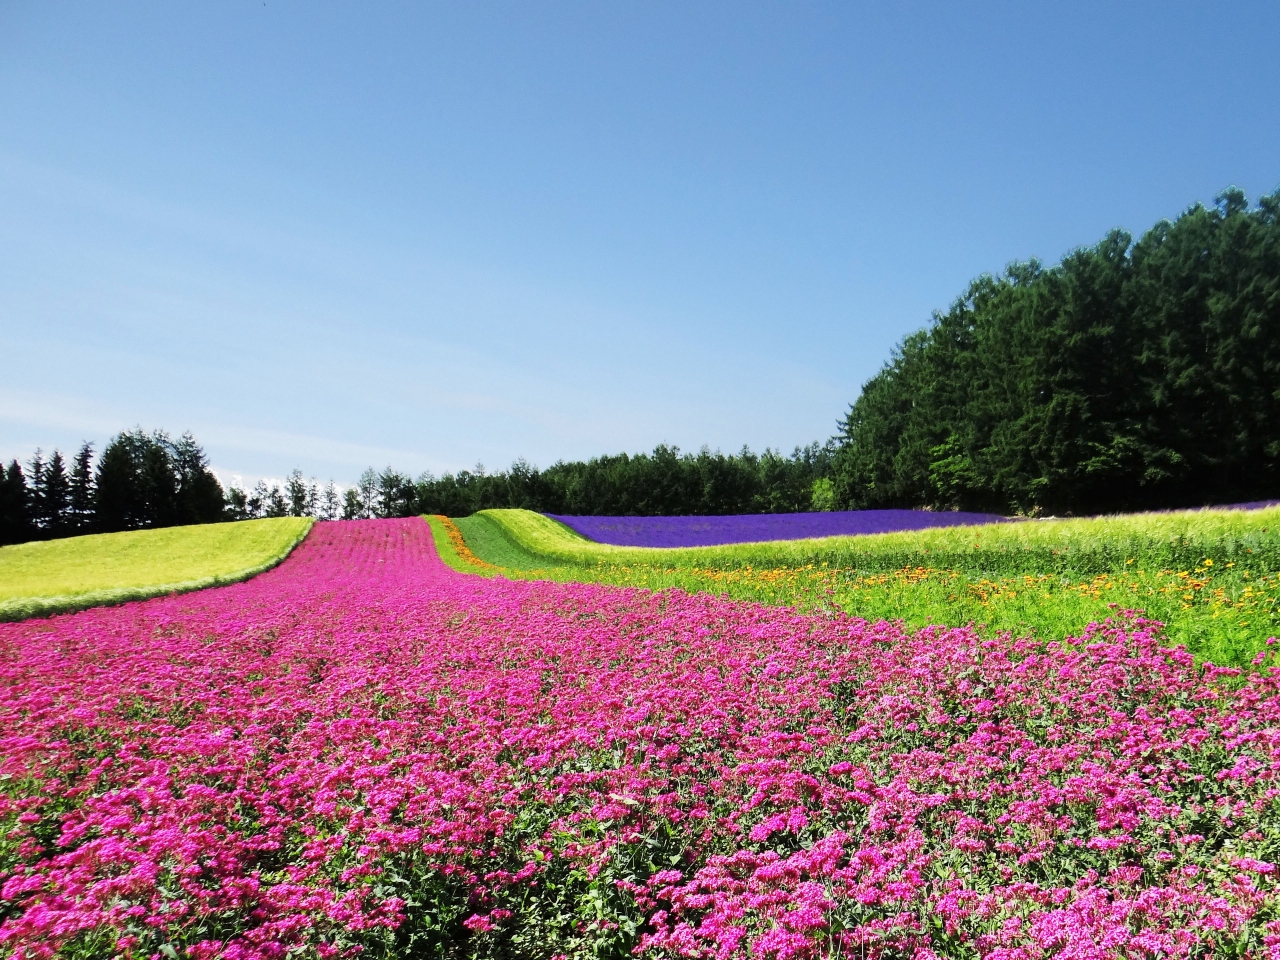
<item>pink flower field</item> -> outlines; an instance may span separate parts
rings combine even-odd
[[[1275,861],[1280,860],[1280,696],[1269,664],[1244,678],[1161,648],[1157,626],[1131,618],[1096,626],[1065,647],[938,627],[912,635],[897,627],[673,593],[470,577],[445,568],[421,519],[322,523],[282,566],[241,585],[0,627],[0,953],[26,956],[236,957],[811,957],[935,958],[1280,957]]]

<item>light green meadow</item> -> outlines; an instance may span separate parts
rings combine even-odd
[[[816,563],[870,573],[924,566],[993,574],[1088,574],[1118,572],[1131,565],[1190,570],[1206,558],[1280,571],[1280,506],[1251,511],[1218,509],[1138,514],[1083,519],[1031,520],[974,526],[941,527],[918,531],[684,548],[617,547],[588,540],[557,521],[527,510],[495,509],[480,511],[476,516],[489,518],[516,544],[546,561],[574,564],[615,563],[650,563],[718,569],[801,567]]]
[[[456,522],[470,552],[489,567],[479,568],[441,539],[441,554],[457,569],[519,579],[540,578],[722,594],[734,598],[808,610],[836,609],[870,620],[898,620],[910,627],[974,624],[984,630],[1057,640],[1079,635],[1087,625],[1131,610],[1160,622],[1170,644],[1183,644],[1200,659],[1245,668],[1280,631],[1280,507],[1254,511],[1206,510],[1082,519],[1032,521],[884,534],[690,548],[633,548],[590,542],[555,520],[524,510],[486,510]]]
[[[0,547],[0,620],[14,620],[192,590],[244,580],[281,562],[310,531],[312,519],[288,517],[91,535]]]

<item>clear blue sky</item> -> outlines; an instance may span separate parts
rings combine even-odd
[[[547,4],[41,3],[6,0],[0,17],[0,457],[97,441],[134,424],[196,433],[219,470],[279,477],[292,468],[349,482],[368,464],[412,471],[504,466],[520,455],[537,464],[674,442],[684,448],[783,448],[824,438],[897,341],[949,304],[972,277],[1033,255],[1049,261],[1119,225],[1137,233],[1234,183],[1253,199],[1280,186],[1280,3],[865,4],[619,3]]]

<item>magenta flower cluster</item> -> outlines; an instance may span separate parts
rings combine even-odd
[[[1280,680],[1266,662],[1248,676],[1196,665],[1183,653],[1161,649],[1156,625],[1121,617],[1064,646],[938,627],[910,635],[898,627],[692,596],[585,585],[487,580],[451,572],[437,559],[425,523],[412,519],[321,524],[280,568],[236,586],[0,627],[0,952],[23,957],[110,955],[278,960],[287,956],[545,956],[983,958],[994,960],[1280,956],[1275,857],[1280,853]]]

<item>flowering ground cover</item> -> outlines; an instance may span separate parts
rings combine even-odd
[[[1165,624],[1164,637],[1185,646],[1199,659],[1245,668],[1280,630],[1280,509],[1255,511],[1232,509],[1032,524],[1009,524],[803,542],[665,550],[627,548],[591,543],[556,522],[526,511],[486,511],[455,522],[475,556],[513,578],[540,578],[701,592],[809,611],[838,610],[870,620],[899,620],[909,627],[976,624],[985,635],[1005,631],[1046,640],[1069,638],[1119,609],[1137,609]],[[459,569],[482,570],[461,561]]]
[[[1197,667],[1140,619],[1097,625],[1068,645],[937,628],[915,633],[834,613],[811,615],[703,595],[460,575],[438,561],[427,525],[413,519],[319,524],[286,563],[254,580],[224,588],[0,627],[0,941],[14,955],[278,958],[287,956],[804,957],[1232,957],[1280,955],[1274,862],[1279,852],[1280,679],[1265,656],[1251,674]]]
[[[310,518],[287,517],[230,523],[207,524],[90,535],[0,547],[0,620],[10,620],[209,587],[248,578],[277,564],[305,537],[313,522]]]
[[[656,547],[689,547],[919,530],[939,527],[986,524],[1005,521],[1003,517],[994,514],[883,509],[875,510],[718,516],[591,516],[549,515],[583,536],[596,542],[621,546]]]

